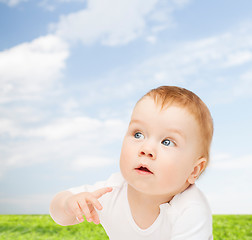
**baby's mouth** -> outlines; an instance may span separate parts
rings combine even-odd
[[[134,169],[141,173],[146,174],[153,174],[153,172],[148,169],[148,168],[144,166],[140,166],[140,167]]]

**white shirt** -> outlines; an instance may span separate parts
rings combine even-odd
[[[127,189],[128,185],[120,173],[112,175],[107,181],[99,182],[94,185],[86,185],[70,189],[68,190],[74,194],[82,192],[91,192],[104,187],[113,187],[113,191],[102,196],[99,200],[103,207],[103,210],[97,211],[99,215],[101,223],[110,239],[111,240],[212,240],[212,217],[210,209],[206,199],[201,191],[195,185],[192,185],[183,192],[174,196],[171,201],[160,205],[160,214],[152,225],[146,229],[141,229],[135,222],[132,216],[127,195]]]

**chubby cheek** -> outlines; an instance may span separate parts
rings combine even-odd
[[[159,167],[160,171],[158,175],[159,180],[160,184],[159,183],[160,188],[169,190],[170,191],[175,191],[182,187],[186,182],[188,177],[188,172],[187,166],[186,166],[182,164],[178,164],[178,162],[177,161],[173,162],[172,161],[170,162],[166,162],[160,165]]]
[[[125,175],[125,174],[129,168],[132,168],[132,164],[133,158],[132,148],[130,147],[129,146],[130,143],[126,140],[128,139],[124,139],[121,151],[120,160],[120,168],[123,175]]]
[[[120,161],[120,169],[124,177],[125,177],[124,174],[125,176],[126,168],[127,170],[129,163],[128,165],[126,158],[127,160],[127,154],[126,154],[123,152],[121,152]]]

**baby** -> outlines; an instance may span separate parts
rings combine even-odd
[[[87,185],[74,188],[58,193],[51,202],[50,213],[55,222],[61,225],[73,225],[84,221],[83,214],[88,222],[101,223],[111,240],[189,240],[212,240],[212,218],[210,208],[203,194],[194,184],[196,180],[205,169],[209,159],[209,154],[213,131],[213,122],[208,108],[197,95],[188,90],[173,86],[163,86],[150,91],[138,101],[133,111],[127,132],[123,141],[120,159],[120,173],[114,174],[106,181],[97,183],[91,186]]]

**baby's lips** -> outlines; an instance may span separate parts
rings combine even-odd
[[[139,170],[149,172],[153,174],[153,173],[147,165],[142,164],[140,165],[136,168],[134,169]]]

